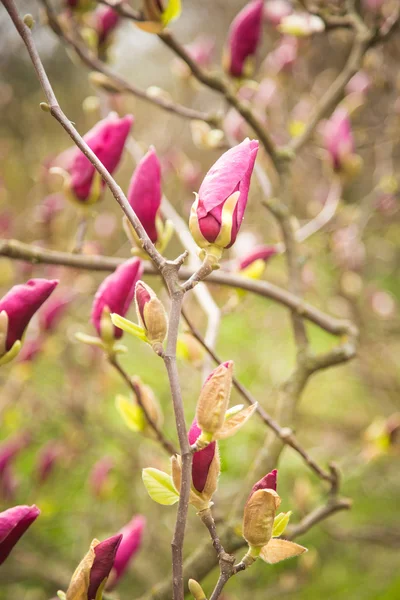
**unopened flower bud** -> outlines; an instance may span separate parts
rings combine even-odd
[[[254,58],[261,39],[262,27],[264,4],[263,0],[254,0],[246,5],[238,14],[235,18],[230,27],[229,32],[228,46],[225,52],[224,65],[227,72],[234,77],[249,77],[253,74],[254,66]]]
[[[201,185],[196,200],[192,206],[189,224],[191,233],[198,246],[210,252],[214,249],[221,255],[222,249],[231,247],[235,240],[242,222],[248,198],[251,177],[259,145],[258,141],[248,139],[224,153],[208,172]]]
[[[276,511],[280,504],[280,499],[277,493],[271,489],[259,489],[252,493],[247,501],[244,509],[243,528],[243,536],[249,545],[256,548],[265,546],[271,539]]]
[[[200,428],[205,434],[218,432],[223,426],[227,409],[229,403],[232,384],[233,361],[228,361],[218,366],[209,376],[203,386],[197,403],[196,414],[197,423]]]
[[[153,391],[149,386],[144,384],[139,377],[135,376],[131,379],[136,395],[138,399],[138,404],[143,406],[146,413],[154,424],[159,428],[161,428],[163,423],[163,414],[159,403]],[[154,435],[153,428],[145,426],[146,432]]]
[[[25,331],[31,319],[35,313],[48,298],[58,284],[58,280],[33,279],[22,285],[15,285],[0,301],[0,365],[8,362],[17,355],[21,346],[21,341]]]
[[[193,142],[197,148],[202,149],[214,149],[218,148],[223,140],[224,136],[224,132],[219,129],[213,129],[209,124],[204,121],[198,120],[192,120],[190,124],[192,137]]]
[[[141,261],[137,258],[132,258],[122,264],[110,275],[106,278],[100,286],[95,296],[92,308],[91,320],[96,329],[99,336],[105,342],[110,343],[115,339],[119,339],[123,333],[121,329],[113,326],[109,314],[114,311],[120,315],[125,316],[133,299],[136,283],[142,274],[143,268]]]
[[[0,513],[0,565],[4,562],[17,542],[27,530],[40,514],[40,510],[34,505],[32,506],[16,506]]]
[[[145,332],[147,339],[155,350],[161,346],[164,341],[167,334],[168,325],[167,316],[163,305],[153,290],[146,284],[142,281],[138,281],[135,290],[135,300],[138,319]]]
[[[267,544],[271,538],[272,534],[276,510],[279,506],[281,501],[276,491],[277,481],[277,470],[273,470],[256,483],[253,487],[245,505],[243,523],[243,536],[251,547],[261,547]]]
[[[107,585],[107,589],[110,590],[114,588],[124,574],[133,558],[137,553],[141,546],[144,528],[145,528],[146,520],[144,516],[140,515],[136,515],[127,525],[120,530],[120,534],[122,535],[122,540],[117,550],[112,569]]]
[[[277,28],[281,33],[299,37],[308,37],[315,33],[320,33],[325,30],[325,25],[323,21],[320,17],[306,13],[294,13],[287,16],[283,17]]]
[[[112,94],[118,94],[125,90],[123,86],[106,75],[100,72],[94,71],[89,74],[89,80],[92,85],[105,91]]]
[[[77,568],[72,577],[70,584],[66,593],[66,600],[95,600],[102,597],[102,590],[106,583],[114,563],[115,557],[123,536],[120,534],[100,542],[95,539],[92,542],[89,550]]]
[[[197,581],[193,579],[189,579],[188,583],[188,587],[190,592],[195,600],[207,600],[207,599],[203,590],[201,586]]]

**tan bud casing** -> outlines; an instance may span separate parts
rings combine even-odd
[[[226,411],[229,403],[232,384],[232,376],[233,364],[231,361],[226,368],[223,363],[216,369],[208,381],[204,384],[199,397],[196,410],[196,418],[198,425],[203,432],[212,433],[218,432],[224,425]]]
[[[251,547],[264,547],[271,539],[276,511],[281,502],[279,495],[273,489],[262,489],[254,492],[247,501],[244,509],[243,528],[243,536]]]

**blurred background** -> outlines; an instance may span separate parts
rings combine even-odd
[[[343,474],[342,494],[353,499],[352,511],[338,513],[297,540],[310,551],[298,559],[272,567],[259,563],[227,584],[224,600],[259,598],[393,600],[400,597],[399,561],[400,525],[398,516],[400,431],[399,320],[400,217],[398,188],[400,113],[400,37],[398,31],[384,44],[367,51],[363,66],[364,85],[356,81],[345,89],[357,152],[364,164],[357,176],[342,178],[341,200],[333,220],[302,244],[302,277],[306,300],[336,317],[352,319],[361,330],[357,356],[351,363],[321,372],[309,381],[299,406],[296,432],[300,442],[321,465],[334,460]],[[47,600],[64,588],[93,537],[102,539],[115,533],[137,513],[148,518],[142,547],[114,595],[122,600],[139,597],[170,573],[170,546],[176,509],[152,503],[141,482],[142,467],[168,468],[167,459],[155,442],[129,430],[114,407],[115,395],[129,392],[98,350],[75,341],[77,331],[94,334],[89,320],[93,295],[106,274],[19,262],[0,257],[1,292],[32,277],[60,278],[57,295],[69,302],[34,356],[20,359],[0,369],[0,510],[16,504],[37,504],[43,513],[0,570],[0,600]],[[59,192],[60,179],[49,174],[48,166],[71,142],[58,124],[38,107],[44,99],[31,65],[4,9],[0,6],[0,235],[52,249],[71,251],[81,213]],[[163,191],[185,221],[204,174],[223,150],[202,148],[187,121],[130,96],[100,94],[88,81],[88,70],[71,51],[67,51],[45,24],[38,2],[17,2],[21,13],[29,10],[37,20],[33,35],[62,108],[83,134],[110,109],[135,116],[133,149],[155,147],[163,165]],[[350,49],[351,34],[343,29],[298,40],[289,60],[279,52],[283,37],[266,18],[257,71],[258,88],[247,93],[275,140],[281,144],[301,133],[317,99],[342,68]],[[221,358],[235,360],[235,373],[268,412],[274,414],[278,387],[289,375],[296,359],[288,311],[274,302],[213,285],[211,291],[223,314],[216,348]],[[195,83],[157,37],[122,22],[106,57],[113,69],[143,90],[156,85],[182,104],[204,111],[226,111],[225,131],[238,142],[251,132],[220,98]],[[302,225],[314,217],[324,205],[334,178],[319,129],[293,163],[294,213]],[[171,28],[184,45],[205,34],[214,45],[211,67],[219,72],[228,26],[245,2],[184,0],[182,17]],[[256,416],[236,437],[221,444],[222,471],[215,509],[217,520],[226,514],[267,433]],[[283,511],[293,510],[293,524],[326,499],[326,488],[290,448],[285,449],[279,465],[279,489]],[[107,189],[101,202],[93,207],[83,253],[128,257],[131,249],[122,228],[120,211]],[[129,352],[122,359],[123,366],[151,386],[163,407],[166,435],[175,440],[174,420],[164,366],[146,345],[124,336]],[[243,229],[234,248],[225,256],[232,261],[257,245],[281,242],[276,222],[262,205],[263,192],[254,176]],[[188,424],[192,419],[201,382],[202,352],[182,328],[179,365]],[[287,285],[285,258],[277,255],[267,262],[263,278],[283,287]],[[208,534],[191,508],[185,550],[188,555]],[[314,352],[332,348],[337,340],[314,325],[306,324]],[[136,162],[128,148],[115,177],[126,191]],[[205,317],[194,299],[187,299],[187,307],[200,330],[205,331]],[[182,249],[175,237],[166,252],[173,258]],[[203,582],[206,592],[211,591],[217,575],[216,570]],[[146,279],[168,304],[157,278]],[[31,322],[25,343],[35,339],[38,324]],[[368,23],[379,17],[365,4],[363,13]],[[232,404],[241,402],[234,390]]]

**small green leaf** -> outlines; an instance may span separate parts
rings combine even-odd
[[[180,17],[181,11],[181,0],[169,0],[168,5],[164,12],[162,13],[161,18],[163,25],[166,26],[170,22]]]
[[[165,505],[172,505],[179,501],[179,494],[173,484],[172,477],[164,472],[154,468],[145,468],[142,472],[142,480],[151,499],[160,504]]]
[[[130,334],[138,338],[143,341],[148,342],[144,329],[131,321],[113,312],[110,316],[113,324],[117,327]]]
[[[81,332],[77,332],[74,337],[79,341],[89,345],[95,346],[104,349],[104,345],[102,341],[99,337],[91,336]]]
[[[64,591],[60,590],[58,592],[57,590],[57,595],[60,600],[66,600],[66,593]]]
[[[292,511],[287,511],[289,512],[279,514],[275,517],[274,522],[273,528],[272,537],[277,537],[281,536],[284,532],[289,522]]]
[[[244,407],[243,403],[239,405],[236,405],[227,410],[225,414],[225,421],[229,420],[232,417],[241,411]]]
[[[132,430],[136,432],[140,432],[143,431],[146,425],[146,420],[143,411],[140,406],[134,403],[128,398],[122,395],[117,395],[115,400],[115,404],[118,411],[122,417],[127,426]]]

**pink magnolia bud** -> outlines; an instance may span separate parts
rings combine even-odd
[[[194,488],[200,493],[204,490],[207,480],[210,468],[216,452],[216,442],[212,442],[205,448],[194,453],[192,467],[192,480]],[[202,432],[197,423],[196,420],[194,420],[188,433],[188,438],[191,445],[195,443]]]
[[[253,486],[249,496],[249,499],[256,491],[264,489],[271,489],[277,492],[277,478],[278,472],[276,468],[262,478]]]
[[[56,217],[63,209],[65,205],[65,202],[62,194],[58,193],[47,195],[37,207],[35,213],[38,220],[46,227],[50,226],[53,221]]]
[[[30,506],[16,506],[0,513],[0,565],[4,562],[18,541],[40,514],[40,510],[34,505]]]
[[[111,8],[107,6],[99,6],[95,12],[94,16],[95,18],[95,28],[98,35],[98,39],[99,45],[104,44],[107,40],[108,37],[117,26],[120,20],[120,16],[116,11]]]
[[[244,270],[253,263],[258,260],[262,260],[266,262],[275,255],[277,254],[277,250],[276,246],[266,245],[264,246],[259,246],[255,248],[245,256],[239,260],[239,270]]]
[[[90,576],[89,585],[87,593],[88,600],[94,600],[98,597],[97,593],[106,578],[107,579],[113,566],[117,551],[122,540],[122,534],[118,534],[101,542],[94,547],[94,560],[90,570]]]
[[[160,207],[162,194],[161,189],[161,167],[155,150],[152,146],[145,156],[139,162],[132,177],[128,193],[128,201],[138,217],[147,233],[153,243],[157,242],[158,236],[156,225],[156,219]]]
[[[194,41],[184,46],[187,53],[197,64],[203,68],[209,68],[212,63],[215,46],[215,40],[206,35],[199,35]],[[191,75],[191,69],[180,59],[176,59],[173,64],[173,71],[179,76],[183,78],[189,78]]]
[[[40,327],[44,332],[49,332],[53,331],[64,314],[66,309],[71,302],[72,298],[65,293],[64,296],[55,296],[50,299],[40,311],[38,314]]]
[[[292,6],[290,4],[287,0],[267,0],[264,10],[264,14],[265,20],[273,26],[276,27],[280,24],[283,18],[291,14],[293,10]]]
[[[349,115],[347,111],[344,107],[339,107],[325,124],[324,131],[324,141],[325,147],[328,152],[334,171],[346,170],[347,163],[354,156],[354,142]]]
[[[228,47],[226,51],[226,69],[229,74],[234,77],[240,77],[250,75],[249,70],[249,61],[255,54],[261,38],[264,4],[263,0],[254,0],[248,4],[241,10],[232,23],[229,30]]]
[[[109,475],[114,465],[114,463],[111,457],[105,456],[95,463],[89,477],[89,484],[92,491],[95,496],[98,497],[102,496],[105,489],[109,481]]]
[[[30,279],[26,284],[16,285],[0,300],[0,315],[3,311],[7,315],[6,334],[4,347],[0,349],[0,353],[4,354],[12,348],[15,342],[21,340],[27,326],[35,313],[50,295],[58,284],[58,280],[34,279]]]
[[[133,123],[133,116],[128,115],[120,119],[115,113],[111,113],[108,117],[99,122],[84,136],[84,140],[110,173],[114,172],[120,161],[126,140]],[[104,180],[99,187],[95,185],[94,179],[97,172],[92,164],[79,148],[74,148],[61,154],[57,162],[70,174],[70,180],[65,184],[77,201],[93,203],[100,198],[101,190],[105,185]]]
[[[197,244],[202,248],[212,245],[222,248],[228,248],[234,243],[242,221],[248,198],[251,177],[259,145],[258,141],[247,138],[240,144],[230,149],[221,156],[206,175],[200,187],[198,196],[192,206],[189,224],[192,235]]]
[[[44,446],[40,449],[37,464],[37,477],[39,482],[44,483],[49,477],[53,471],[62,452],[60,445],[57,441],[50,441]]]
[[[135,292],[136,312],[141,326],[144,330],[150,344],[156,349],[158,345],[163,343],[167,334],[168,325],[168,321],[164,306],[150,286],[139,280],[136,285]]]
[[[142,542],[143,533],[146,523],[145,517],[141,515],[137,515],[124,527],[119,532],[122,536],[122,540],[117,551],[111,575],[108,584],[107,589],[113,589],[125,572],[131,560],[139,550]]]
[[[92,308],[91,320],[100,337],[102,337],[102,319],[105,311],[110,313],[115,312],[121,316],[125,316],[128,310],[134,296],[136,283],[140,278],[143,272],[143,266],[139,258],[132,258],[122,264],[110,275],[106,278],[100,286],[95,296]],[[113,325],[113,329],[115,339],[121,338],[123,331]]]
[[[278,73],[282,71],[290,71],[297,60],[298,50],[298,38],[291,36],[283,36],[274,51],[269,54],[266,60],[267,65],[273,69],[274,73]]]
[[[22,434],[10,439],[8,439],[0,445],[0,493],[3,498],[8,499],[13,499],[17,484],[13,472],[12,464],[14,460],[22,450],[26,447],[29,442],[30,438],[27,434]]]

